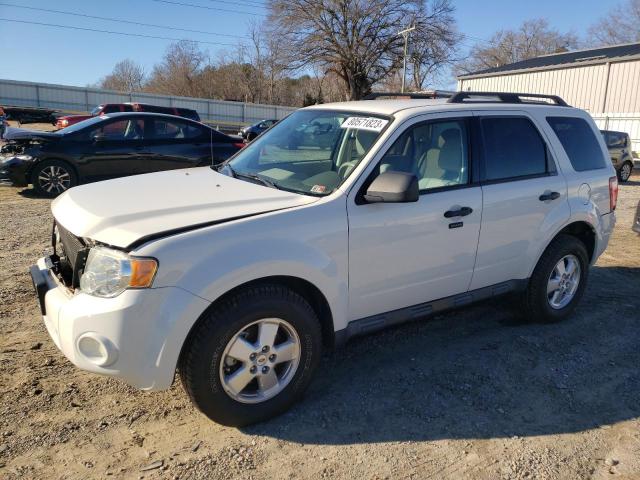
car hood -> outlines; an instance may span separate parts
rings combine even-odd
[[[139,242],[188,229],[303,205],[314,202],[317,198],[283,191],[233,178],[218,173],[207,167],[167,171],[100,182],[72,188],[52,202],[52,212],[57,222],[76,236],[87,238],[124,249]]]
[[[42,140],[47,141],[60,139],[60,134],[53,132],[47,132],[16,128],[11,127],[6,130],[3,136],[3,139],[8,141],[33,140]]]

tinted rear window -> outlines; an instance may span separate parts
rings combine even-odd
[[[606,164],[600,145],[591,127],[584,119],[572,117],[547,117],[547,121],[556,134],[562,145],[575,171],[584,171],[605,168]]]
[[[484,171],[483,180],[490,181],[544,174],[547,172],[546,147],[536,128],[527,118],[519,117],[486,117],[481,120],[482,126],[484,149]]]

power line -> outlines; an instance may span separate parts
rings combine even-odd
[[[228,4],[238,6],[254,6],[260,8],[266,9],[267,7],[263,4],[259,2],[252,0],[245,0],[242,2],[243,3],[224,0],[209,0],[210,2]]]
[[[76,30],[111,34],[145,38],[166,40],[175,41],[190,41],[196,43],[223,46],[238,46],[236,44],[202,41],[183,38],[168,37],[133,33],[104,30],[83,27],[37,22],[14,19],[0,18],[0,21],[28,24]]]
[[[105,17],[58,10],[39,8],[20,5],[2,2],[0,2],[0,6],[5,6],[12,7],[58,14],[69,15],[86,18],[110,21],[140,26],[144,26],[158,28],[195,33],[211,35],[244,38],[248,38],[248,36],[227,34],[205,31],[175,27],[163,25],[151,24],[109,17]]]
[[[251,12],[242,11],[212,7],[204,5],[195,4],[175,1],[167,0],[151,0],[155,2],[173,5],[190,7],[195,8],[217,11],[227,12],[231,13],[251,15],[256,16],[263,16],[265,15],[257,13]]]

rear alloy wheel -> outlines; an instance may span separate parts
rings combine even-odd
[[[560,309],[569,304],[574,297],[580,283],[581,273],[581,269],[579,261],[575,255],[570,254],[561,258],[552,271],[547,284],[547,295],[550,306],[555,309]]]
[[[32,182],[35,190],[41,195],[49,197],[54,197],[62,193],[77,184],[77,180],[74,170],[67,164],[60,161],[45,161],[36,166],[32,176]]]
[[[588,254],[584,245],[577,237],[561,234],[553,240],[542,255],[532,274],[527,288],[523,295],[524,305],[522,311],[530,321],[539,322],[556,322],[567,318],[574,310],[584,291],[587,282],[589,263]]]
[[[632,171],[632,164],[629,162],[625,162],[622,166],[618,172],[618,177],[621,182],[625,182],[630,178]]]

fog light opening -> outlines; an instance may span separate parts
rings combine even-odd
[[[101,336],[94,334],[83,334],[78,340],[77,344],[79,353],[90,362],[98,366],[105,367],[115,362],[117,355],[116,349],[109,340]]]

